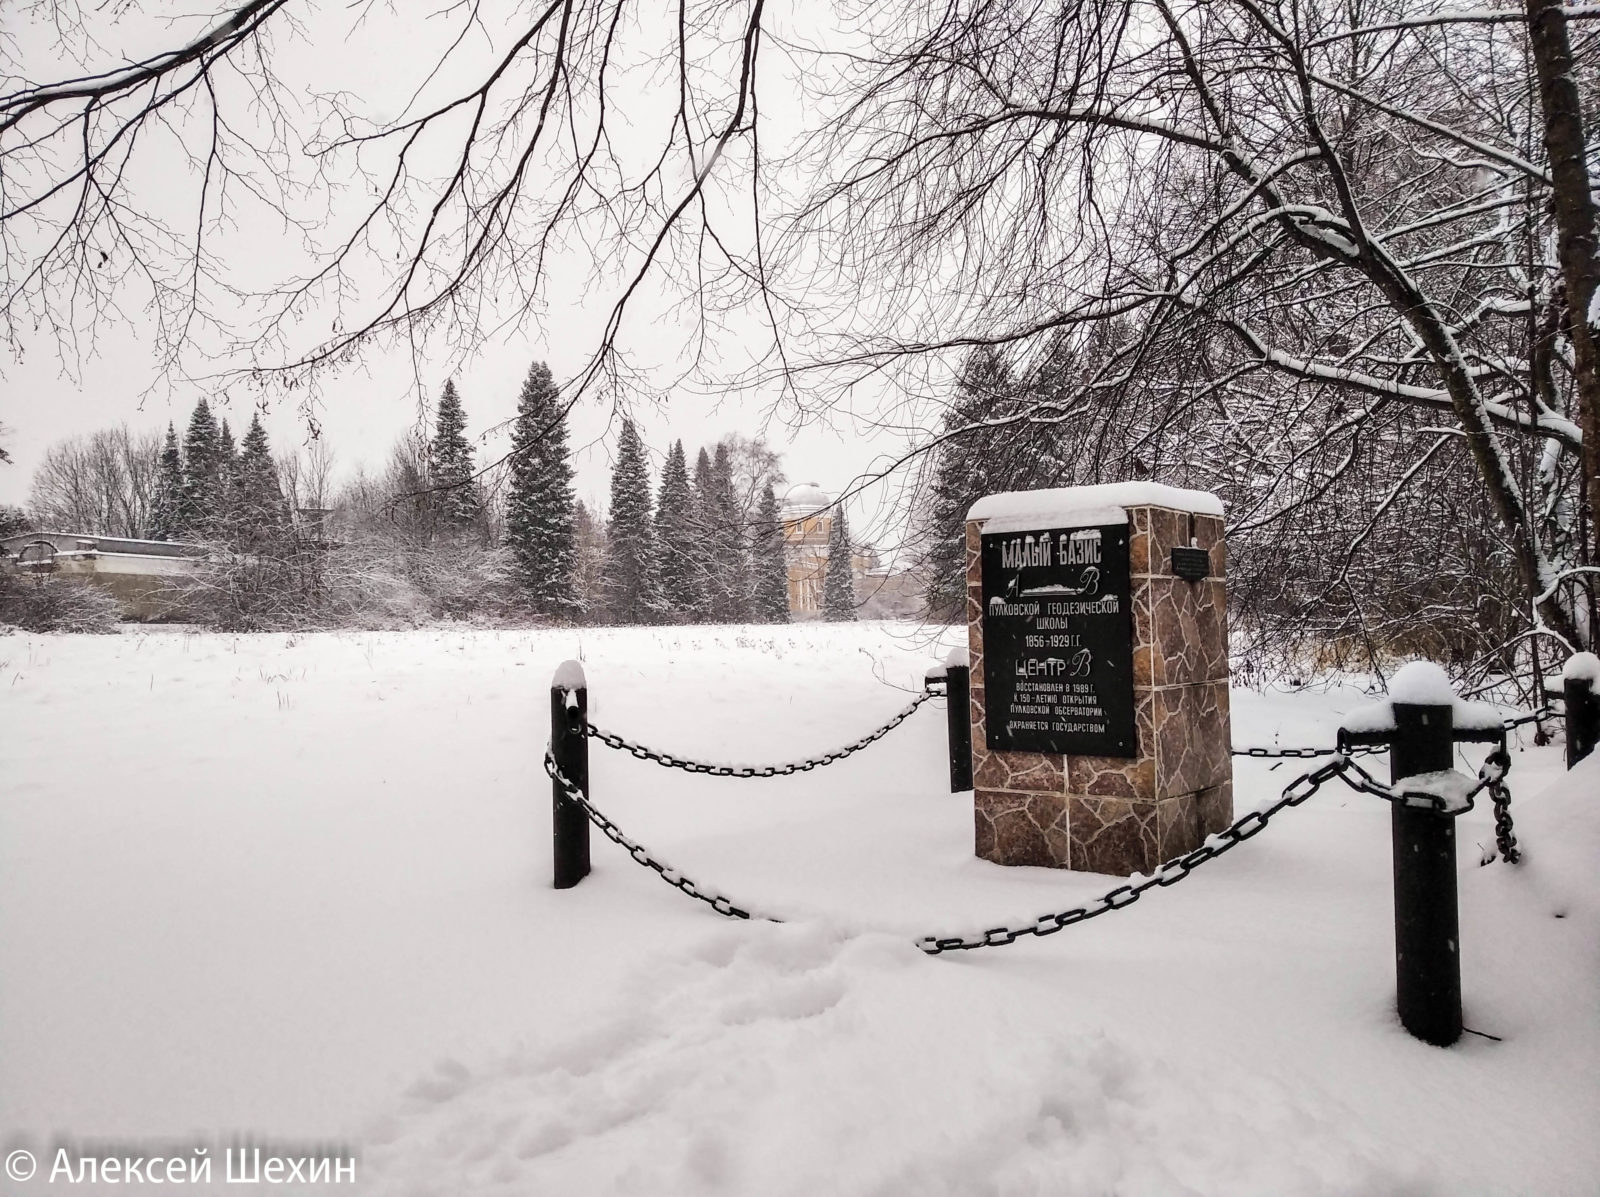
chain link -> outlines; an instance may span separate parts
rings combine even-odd
[[[765,778],[805,772],[843,760],[873,743],[901,724],[924,703],[936,696],[934,691],[924,691],[883,725],[844,748],[805,760],[778,765],[750,766],[707,763],[675,756],[629,740],[620,735],[602,730],[589,721],[585,726],[586,734],[612,748],[627,752],[637,758],[691,773],[722,777]]]
[[[746,920],[756,917],[724,896],[703,890],[687,877],[654,857],[641,845],[627,836],[610,820],[591,804],[588,798],[563,775],[548,748],[544,756],[544,766],[547,773],[562,789],[567,799],[578,804],[592,823],[613,842],[624,848],[635,861],[651,869],[669,884],[707,905],[725,917]],[[772,923],[782,921],[761,916]]]
[[[1489,791],[1493,806],[1497,849],[1500,857],[1510,865],[1520,862],[1520,850],[1516,840],[1510,810],[1510,793],[1504,779],[1511,766],[1510,756],[1503,747],[1492,751],[1479,769],[1479,788]]]
[[[1555,717],[1555,708],[1551,705],[1547,705],[1536,711],[1522,715],[1508,718],[1502,721],[1501,726],[1503,730],[1509,731],[1529,723],[1540,722]]]
[[[1238,757],[1247,757],[1259,759],[1312,759],[1320,757],[1337,755],[1344,751],[1346,755],[1382,753],[1388,751],[1387,745],[1361,745],[1342,750],[1338,747],[1270,748],[1262,747],[1232,748],[1231,755]]]
[[[1420,790],[1398,790],[1377,780],[1372,774],[1351,759],[1343,779],[1352,789],[1379,797],[1393,804],[1420,807],[1455,818],[1474,808],[1476,795],[1489,785],[1480,772],[1479,782],[1465,796],[1462,804],[1456,807],[1444,796]]]
[[[1056,913],[1042,915],[1030,925],[992,928],[974,936],[922,937],[916,945],[928,955],[1010,944],[1025,936],[1045,937],[1071,926],[1132,904],[1151,888],[1170,886],[1187,877],[1196,867],[1220,856],[1265,829],[1271,819],[1285,808],[1305,803],[1328,780],[1341,774],[1351,765],[1347,757],[1342,756],[1292,781],[1272,806],[1247,813],[1228,828],[1208,838],[1201,846],[1164,864],[1151,875],[1116,887],[1090,902]]]

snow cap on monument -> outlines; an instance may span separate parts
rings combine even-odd
[[[1027,526],[1125,523],[1127,507],[1157,507],[1222,518],[1225,511],[1221,500],[1214,494],[1151,482],[1122,482],[1108,484],[999,493],[983,497],[971,507],[966,518],[1021,528]],[[987,531],[1001,530],[993,525]]]
[[[552,688],[565,690],[586,689],[586,680],[582,662],[570,659],[563,662],[558,666],[552,679]]]

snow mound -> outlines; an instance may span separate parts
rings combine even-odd
[[[1593,753],[1528,802],[1514,802],[1515,828],[1525,858],[1520,868],[1527,882],[1538,889],[1562,918],[1575,917],[1589,925],[1585,933],[1591,937],[1600,930],[1600,846],[1600,753]]]
[[[582,663],[576,660],[569,659],[562,662],[555,671],[551,683],[553,689],[573,690],[587,688],[585,672]]]
[[[875,935],[848,936],[819,925],[757,925],[709,933],[686,959],[646,961],[615,1012],[544,1050],[510,1056],[476,1071],[447,1060],[413,1087],[403,1107],[368,1141],[362,1176],[369,1193],[795,1194],[1075,1194],[1216,1192],[1294,1194],[1416,1191],[1417,1163],[1399,1164],[1350,1125],[1347,1111],[1312,1086],[1159,1059],[1137,1040],[1074,1024],[1069,1002],[1052,993],[1053,1019],[1022,1007],[978,1023],[969,1017],[970,1004],[994,983],[985,971],[927,959],[904,941]]]
[[[1452,706],[1452,724],[1455,729],[1491,730],[1500,727],[1504,716],[1499,708],[1487,703],[1466,701],[1457,697],[1454,687],[1445,671],[1434,662],[1417,659],[1401,667],[1388,681],[1388,697],[1382,701],[1357,706],[1342,718],[1341,725],[1346,732],[1361,733],[1392,730],[1395,726],[1392,704]]]
[[[1579,652],[1571,655],[1564,664],[1561,675],[1562,681],[1577,680],[1587,680],[1600,688],[1600,656],[1590,652]]]
[[[1430,661],[1414,660],[1401,667],[1387,683],[1391,702],[1421,705],[1451,705],[1457,700],[1455,690],[1444,668]]]

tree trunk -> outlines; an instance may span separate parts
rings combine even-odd
[[[1589,562],[1600,558],[1600,547],[1595,542],[1600,503],[1600,348],[1592,314],[1600,264],[1597,260],[1596,215],[1586,163],[1582,110],[1562,0],[1526,0],[1530,44],[1539,87],[1544,118],[1543,137],[1553,183],[1552,208],[1558,235],[1558,252],[1567,303],[1568,321],[1574,352],[1578,404],[1577,421],[1583,433],[1584,494],[1588,506],[1587,525],[1590,541],[1585,556]]]

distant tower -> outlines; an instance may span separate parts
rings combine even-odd
[[[832,498],[814,482],[795,485],[784,495],[780,510],[788,572],[789,605],[793,616],[812,619],[820,615],[828,554],[828,544],[832,523]]]

